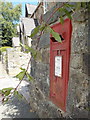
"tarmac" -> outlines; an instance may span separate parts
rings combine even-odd
[[[10,100],[5,104],[2,103],[2,98],[3,98],[0,94],[0,120],[3,118],[12,118],[10,119],[17,118],[38,118],[38,114],[37,116],[36,114],[33,110],[32,112],[32,108],[30,106],[29,102],[30,98],[29,91],[28,85],[29,87],[29,83],[25,81],[22,81],[22,82],[18,89],[19,93],[20,93],[24,96],[23,98],[19,100],[18,98],[13,96],[11,100]],[[16,78],[14,78],[8,75],[4,69],[3,65],[0,61],[0,89],[11,87],[14,87],[15,88],[19,82],[20,81]]]

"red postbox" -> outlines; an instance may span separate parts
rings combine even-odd
[[[59,33],[61,38],[62,38],[62,43],[57,42],[52,36],[51,34],[50,43],[50,97],[51,101],[55,104],[61,109],[64,111],[66,111],[66,103],[68,87],[69,73],[69,69],[70,55],[71,41],[72,27],[71,20],[69,19],[65,19],[63,24],[58,23],[50,27],[54,30],[54,31]]]

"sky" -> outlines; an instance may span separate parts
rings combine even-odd
[[[15,2],[37,2],[39,0],[6,0],[4,1]]]
[[[20,17],[25,17],[25,3],[29,3],[32,4],[37,5],[38,1],[39,0],[2,0],[8,2],[12,2],[14,4],[12,5],[22,4],[22,16]]]

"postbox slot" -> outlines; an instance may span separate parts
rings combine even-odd
[[[51,37],[53,43],[54,42],[59,42],[57,41],[56,41],[54,37]],[[64,41],[64,39],[62,35],[59,35],[61,39],[61,41]]]
[[[59,35],[61,39],[62,42],[64,39],[62,35]]]
[[[57,42],[54,37],[51,37],[52,41],[53,42]]]

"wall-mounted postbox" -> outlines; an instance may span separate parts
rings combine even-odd
[[[52,36],[51,34],[50,43],[50,97],[51,101],[55,104],[61,109],[64,111],[66,111],[66,101],[68,88],[69,72],[69,67],[70,55],[71,39],[72,28],[71,21],[70,19],[65,19],[63,24],[58,23],[50,27],[54,30],[54,31],[59,33],[62,40],[62,43],[57,42]]]

